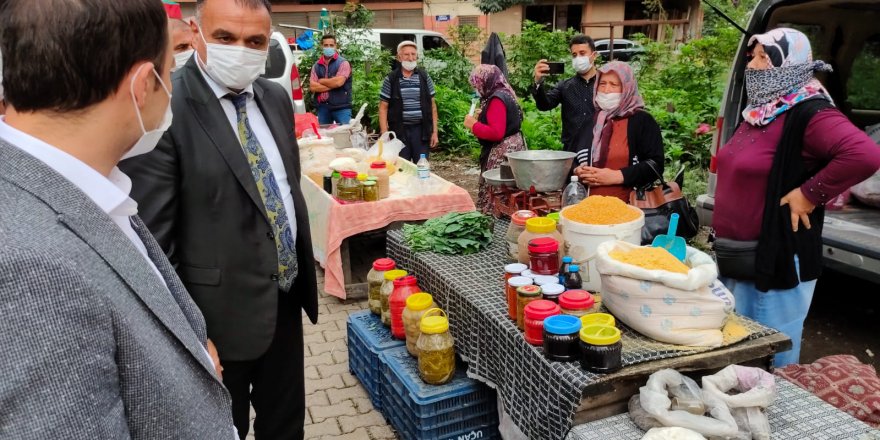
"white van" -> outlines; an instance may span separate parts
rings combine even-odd
[[[287,40],[281,33],[276,31],[271,34],[265,72],[262,77],[278,84],[284,88],[291,100],[295,113],[305,113],[305,105],[303,100],[301,80],[299,74],[295,58],[288,44]]]
[[[391,51],[392,55],[396,55],[397,46],[400,42],[409,40],[416,43],[419,57],[423,56],[425,51],[438,48],[449,47],[451,44],[443,34],[433,31],[418,29],[365,29],[363,30],[354,30],[355,35],[362,35],[369,41],[380,44],[384,48]],[[340,41],[340,45],[344,45],[344,41]]]

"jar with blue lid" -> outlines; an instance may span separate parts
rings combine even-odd
[[[579,333],[581,326],[581,322],[578,317],[569,315],[558,315],[549,317],[544,320],[543,337],[543,347],[545,356],[550,360],[566,362],[578,360],[580,356],[579,341],[580,343]]]

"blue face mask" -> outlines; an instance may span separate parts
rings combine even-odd
[[[328,58],[333,57],[336,52],[336,48],[326,47],[324,48],[323,49],[323,55]]]

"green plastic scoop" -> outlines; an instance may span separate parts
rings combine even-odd
[[[686,259],[686,243],[684,239],[675,235],[677,228],[680,214],[674,213],[670,217],[669,227],[667,234],[662,234],[655,237],[652,243],[652,247],[657,247],[665,249],[682,262]]]

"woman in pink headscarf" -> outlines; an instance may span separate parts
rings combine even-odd
[[[624,62],[613,61],[598,69],[594,102],[598,111],[592,134],[593,138],[591,147],[577,152],[578,166],[574,172],[584,184],[589,186],[591,195],[615,196],[628,203],[630,193],[634,187],[644,186],[658,179],[663,174],[664,150],[660,128],[654,118],[644,110],[644,103],[639,93],[637,83],[630,66]]]
[[[499,167],[507,152],[522,151],[526,149],[525,141],[520,130],[523,117],[514,92],[499,68],[494,65],[482,64],[475,67],[470,77],[470,82],[480,97],[481,109],[478,118],[468,115],[463,123],[478,139],[481,145],[479,189],[477,207],[483,213],[492,214],[494,209],[494,201],[491,193],[491,189],[482,176],[482,172]]]

